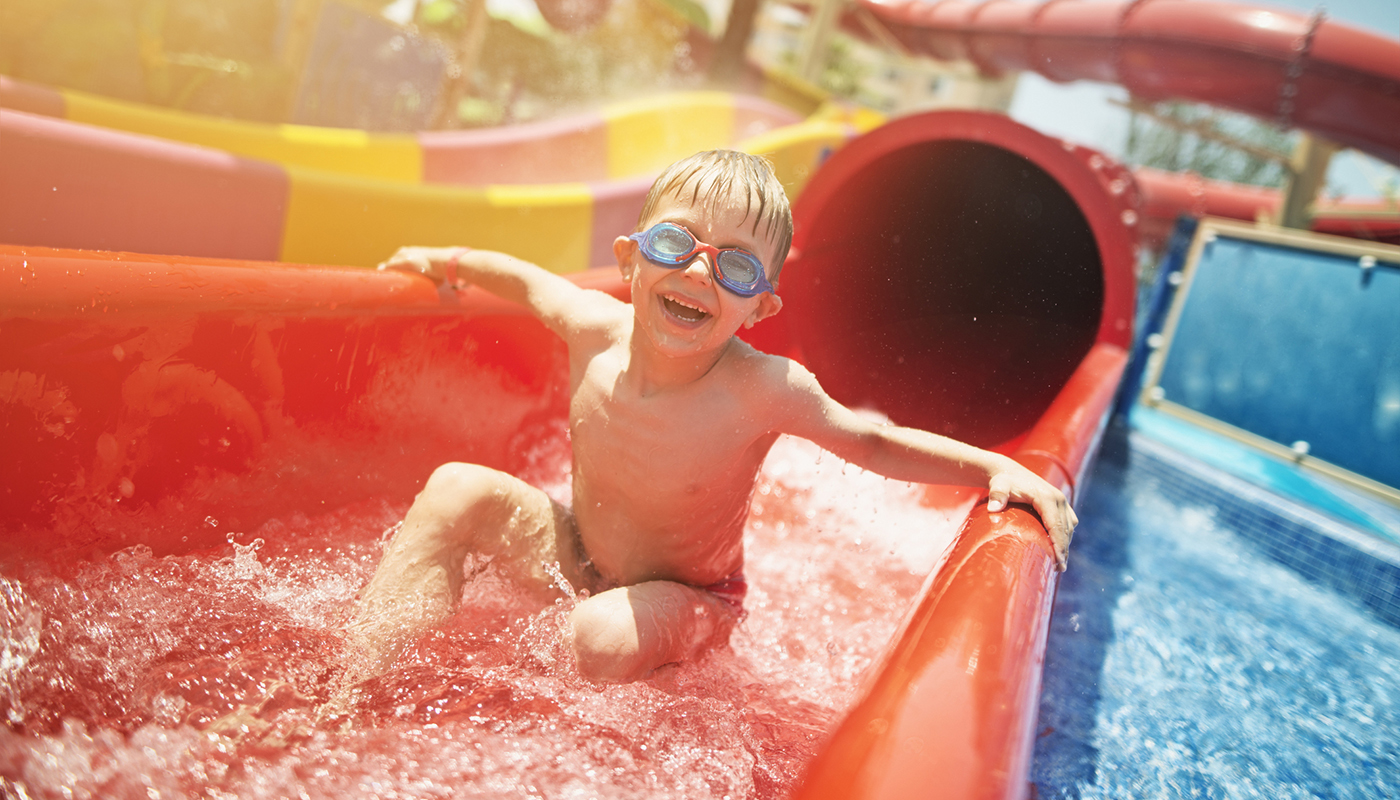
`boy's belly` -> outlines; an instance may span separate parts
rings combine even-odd
[[[574,513],[585,556],[604,579],[619,585],[630,585],[651,580],[669,580],[696,586],[713,584],[735,573],[743,564],[742,538],[748,509],[747,495],[738,504],[728,503],[724,509],[675,507],[664,510],[658,519],[644,513],[646,504],[629,508],[615,502],[602,501],[576,483]]]

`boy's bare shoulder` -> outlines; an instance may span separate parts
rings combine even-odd
[[[551,327],[555,327],[568,339],[597,336],[613,338],[630,324],[632,317],[631,306],[607,293],[595,289],[579,288],[566,305],[558,309]]]
[[[801,364],[793,359],[760,351],[745,342],[736,339],[731,353],[734,375],[755,392],[761,392],[776,398],[808,393],[814,389],[820,391],[814,375]]]

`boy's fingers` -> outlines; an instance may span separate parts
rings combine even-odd
[[[1058,518],[1057,522],[1058,536],[1054,537],[1054,546],[1058,571],[1064,572],[1067,567],[1068,548],[1077,522],[1077,518],[1066,500],[1061,500],[1057,505]]]
[[[1059,497],[1052,498],[1038,495],[1032,502],[1037,511],[1040,515],[1051,543],[1058,571],[1062,572],[1066,569],[1068,544],[1072,534],[1073,524],[1071,520],[1073,513],[1065,500]]]
[[[993,478],[989,485],[988,506],[988,511],[997,512],[1004,510],[1008,505],[1010,498],[1010,490],[1002,476],[998,475]]]
[[[1019,486],[1006,475],[995,475],[989,485],[987,509],[990,513],[1004,510],[1012,499],[1032,505],[1041,518],[1052,546],[1057,570],[1063,572],[1067,566],[1068,546],[1078,520],[1066,497],[1048,485],[1038,486]]]

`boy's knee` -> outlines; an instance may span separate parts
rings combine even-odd
[[[460,496],[477,490],[488,482],[494,470],[474,464],[457,462],[450,462],[437,467],[430,476],[423,490],[424,494]]]
[[[601,682],[620,683],[630,682],[645,677],[656,665],[647,663],[641,647],[636,625],[625,597],[614,598],[604,594],[590,599],[577,606],[570,615],[571,638],[580,673],[588,679]]]
[[[455,462],[442,465],[434,470],[415,502],[431,508],[441,514],[454,516],[468,510],[496,494],[498,474],[492,469],[473,464]]]

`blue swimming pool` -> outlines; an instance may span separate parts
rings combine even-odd
[[[1091,482],[1079,504],[1082,521],[1057,599],[1046,665],[1033,778],[1036,798],[1400,798],[1400,548],[1380,540],[1352,547],[1314,528],[1307,508],[1294,508],[1124,426],[1110,430]]]

